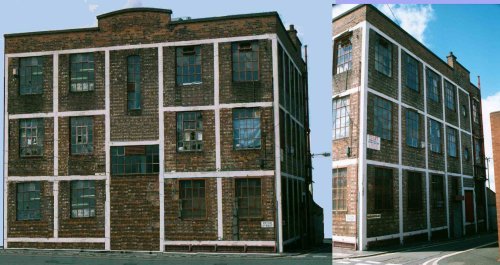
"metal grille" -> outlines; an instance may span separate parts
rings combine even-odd
[[[198,219],[206,217],[206,209],[205,186],[205,180],[179,180],[180,192],[180,198],[181,218],[186,219]]]
[[[262,200],[261,195],[261,179],[256,179],[253,178],[249,179],[236,179],[236,195],[238,210],[238,218],[256,218],[261,217]]]

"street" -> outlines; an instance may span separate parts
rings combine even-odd
[[[497,238],[496,234],[488,234],[480,236],[445,242],[437,243],[432,243],[428,245],[423,245],[405,249],[400,251],[389,252],[377,255],[362,257],[352,257],[334,260],[333,264],[369,265],[367,264],[378,265],[418,264],[428,265],[447,264],[459,265],[464,264],[496,264],[496,259],[498,255]]]
[[[227,254],[195,253],[131,253],[109,252],[94,252],[60,251],[24,250],[0,250],[0,264],[16,265],[57,264],[100,265],[154,265],[158,264],[167,265],[230,265],[251,265],[255,264],[262,265],[330,265],[332,262],[331,245],[322,249],[302,254]]]

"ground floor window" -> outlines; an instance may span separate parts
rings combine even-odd
[[[238,212],[238,218],[256,218],[261,217],[262,206],[261,197],[261,179],[257,178],[249,178],[247,179],[236,179],[235,188],[236,188],[235,195],[236,193]]]

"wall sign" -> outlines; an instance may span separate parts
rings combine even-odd
[[[380,137],[372,135],[367,135],[367,148],[375,150],[380,151],[380,146],[381,140],[380,142]]]

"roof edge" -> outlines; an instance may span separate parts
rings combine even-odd
[[[189,19],[183,20],[179,20],[171,21],[170,24],[180,24],[189,23],[204,22],[221,20],[234,19],[247,18],[256,17],[275,16],[279,17],[279,16],[278,12],[274,11],[269,12],[253,13],[245,14],[231,15],[225,16],[221,16],[202,18]]]
[[[154,12],[161,13],[172,14],[172,10],[168,9],[155,8],[143,7],[139,7],[135,8],[127,8],[114,11],[102,14],[97,16],[97,19],[100,19],[109,17],[114,16],[120,14],[134,12]]]
[[[99,27],[92,27],[90,28],[76,28],[70,29],[54,30],[36,31],[32,32],[12,33],[4,34],[4,38],[18,37],[27,36],[40,35],[65,33],[78,32],[99,31]]]

